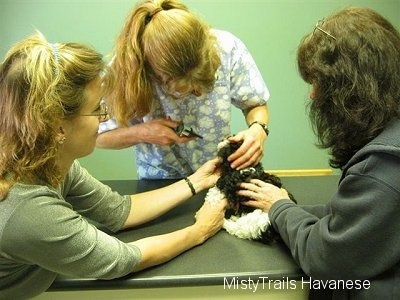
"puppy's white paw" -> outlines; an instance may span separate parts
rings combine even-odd
[[[262,232],[264,232],[270,224],[268,213],[264,213],[261,209],[257,209],[250,213],[244,214],[240,217],[236,216],[232,216],[224,221],[223,228],[230,234],[238,237],[244,239],[250,239],[248,240],[259,239],[261,236]]]
[[[218,203],[225,198],[224,194],[215,186],[211,188],[210,188],[207,193],[205,197],[205,201],[211,203],[209,204],[214,204]]]

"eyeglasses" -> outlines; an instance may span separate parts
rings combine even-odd
[[[317,29],[325,34],[331,38],[335,40],[336,40],[336,37],[331,34],[323,29],[321,27],[325,21],[324,19],[320,20],[319,20],[315,26],[313,34],[314,32],[315,34],[315,30],[317,30]]]
[[[176,80],[164,75],[158,74],[153,71],[152,77],[158,84],[163,93],[167,94],[171,96],[176,99],[184,98],[185,97],[191,94],[197,97],[201,96],[202,95],[202,91],[193,87],[191,84],[183,83],[179,82],[182,80]],[[179,89],[177,89],[177,88],[177,83],[179,87]]]
[[[197,97],[201,96],[202,94],[201,92],[194,89],[192,90],[188,90],[184,92],[173,91],[163,86],[162,87],[163,92],[167,94],[172,96],[177,99],[183,98],[189,95],[193,95]]]
[[[190,86],[182,92],[180,91],[173,90],[170,86],[171,85],[171,81],[167,81],[167,82],[161,84],[161,88],[163,91],[165,93],[172,96],[177,99],[185,97],[191,94],[197,97],[201,96],[202,93],[196,89],[191,88]]]
[[[81,114],[78,116],[96,116],[98,117],[100,122],[103,122],[109,119],[109,113],[108,108],[105,102],[103,101],[101,101],[98,111],[100,112],[94,112],[90,114]]]

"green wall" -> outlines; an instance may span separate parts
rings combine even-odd
[[[327,151],[318,149],[314,145],[315,138],[310,128],[304,104],[308,101],[308,86],[299,78],[295,61],[297,45],[302,37],[313,29],[314,24],[320,19],[338,9],[353,5],[373,8],[385,16],[399,28],[400,24],[400,0],[335,1],[331,0],[308,1],[303,0],[183,0],[189,7],[214,27],[231,31],[245,42],[257,63],[271,92],[269,104],[271,121],[270,126],[271,133],[266,145],[263,161],[265,169],[306,169],[329,168]],[[42,31],[50,42],[74,41],[87,43],[92,45],[105,55],[111,51],[115,38],[135,0],[0,0],[0,56],[4,57],[7,50],[13,43],[32,33],[36,29]],[[111,150],[96,149],[92,155],[79,161],[98,179],[121,179],[136,178],[133,149]],[[234,108],[233,133],[237,132],[246,126],[240,111]]]

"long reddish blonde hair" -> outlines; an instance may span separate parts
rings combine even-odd
[[[220,64],[220,59],[215,37],[210,30],[210,27],[189,11],[185,5],[175,0],[145,0],[136,6],[127,19],[122,31],[117,39],[114,56],[111,67],[115,77],[115,87],[108,97],[109,104],[113,115],[121,125],[127,125],[128,121],[135,117],[143,117],[151,111],[154,98],[154,81],[158,79],[156,74],[160,73],[172,79],[179,79],[181,83],[195,84],[209,90],[215,84],[215,74]]]

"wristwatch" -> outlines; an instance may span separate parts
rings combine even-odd
[[[252,122],[248,127],[250,128],[252,125],[257,124],[261,126],[265,132],[268,137],[269,133],[269,129],[267,124],[262,122],[256,121]]]

